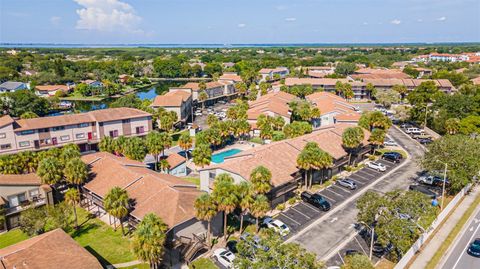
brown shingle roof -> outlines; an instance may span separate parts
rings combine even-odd
[[[2,127],[6,125],[12,124],[14,122],[13,118],[10,117],[12,116],[6,115],[1,117],[0,118],[0,127]]]
[[[27,174],[0,174],[0,185],[36,185],[40,186],[41,185],[41,181],[39,177],[34,173],[29,173]]]
[[[198,91],[200,90],[198,82],[188,82],[188,83],[181,87],[181,88],[185,88],[192,89],[192,91]],[[212,81],[214,82],[206,82],[206,89],[216,88],[218,87],[222,87],[225,85],[217,81]]]
[[[60,90],[66,92],[70,89],[69,88],[67,85],[38,85],[34,88],[40,91],[46,91],[50,92],[51,91],[55,91]]]
[[[84,187],[102,198],[112,188],[116,186],[126,189],[129,196],[135,203],[134,209],[130,214],[138,219],[142,219],[147,213],[154,213],[163,219],[170,228],[195,216],[195,211],[193,205],[195,200],[201,193],[197,188],[186,181],[180,178],[171,175],[158,173],[147,168],[143,163],[116,156],[104,152],[100,152],[82,156],[82,160],[90,166],[91,174],[93,178]]]
[[[219,168],[241,176],[248,181],[251,172],[254,168],[260,165],[264,166],[270,170],[272,174],[272,183],[275,187],[280,186],[291,181],[294,174],[298,172],[296,161],[297,157],[307,142],[316,142],[320,148],[327,152],[335,159],[339,159],[347,155],[347,153],[342,146],[342,134],[344,130],[352,125],[342,123],[317,130],[309,134],[295,138],[275,142],[267,145],[256,147],[225,159],[224,163],[211,165],[203,170],[207,170]],[[365,137],[363,144],[368,144],[369,132],[364,129]]]
[[[354,106],[349,103],[343,98],[332,93],[326,92],[316,92],[312,94],[307,96],[306,95],[306,99],[316,105],[320,111],[322,115],[330,113],[336,113],[336,118],[341,114],[347,113],[352,114],[358,114],[355,111]],[[358,119],[361,116],[359,114]]]
[[[180,107],[183,102],[184,102],[190,98],[191,94],[191,93],[185,91],[179,90],[175,90],[177,91],[170,91],[163,95],[157,95],[150,106],[155,107]]]
[[[260,114],[264,114],[271,113],[285,117],[290,117],[289,111],[290,109],[288,104],[298,98],[293,95],[282,91],[277,92],[272,92],[262,96],[255,101],[249,103],[249,108],[247,112],[248,119],[253,120],[257,119]]]
[[[219,80],[230,80],[236,82],[241,82],[242,80],[242,78],[236,73],[224,73],[223,75],[219,77]]]
[[[355,74],[351,75],[352,78],[359,79],[368,79],[366,78],[373,79],[408,79],[409,77],[408,75],[397,69],[377,69],[367,68],[363,68],[358,70],[357,71],[356,69]]]
[[[185,158],[180,155],[176,153],[171,153],[166,159],[169,164],[171,170],[172,169],[173,169],[186,161]]]
[[[56,229],[2,249],[0,249],[0,260],[3,268],[10,269],[14,268],[19,269],[63,269],[67,268],[72,269],[102,269],[101,265],[97,259],[85,249],[76,242],[67,234],[61,229]]]

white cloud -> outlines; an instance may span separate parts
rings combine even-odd
[[[57,26],[60,24],[61,18],[61,17],[56,16],[52,16],[50,19],[51,24]]]
[[[417,22],[423,22],[423,19],[419,18],[418,20],[417,18]]]
[[[447,18],[444,16],[438,18],[435,20],[440,21],[445,21]]]
[[[292,22],[297,20],[297,19],[293,17],[288,17],[290,18],[285,18],[285,22],[286,21]]]
[[[84,8],[75,10],[79,17],[76,26],[77,29],[89,30],[108,31],[110,32],[120,30],[132,33],[145,33],[137,27],[142,18],[136,15],[133,7],[127,3],[116,0],[73,0]]]
[[[397,25],[401,24],[401,21],[397,19],[392,20],[390,23],[393,24]]]
[[[241,23],[237,25],[239,28],[244,28],[246,25],[247,24]]]

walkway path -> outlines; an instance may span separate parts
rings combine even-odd
[[[137,265],[142,263],[142,262],[138,260],[135,260],[133,261],[122,263],[110,265],[114,268],[120,268],[132,266]]]
[[[425,246],[420,252],[416,258],[411,265],[410,268],[414,269],[421,268],[425,268],[429,261],[432,259],[436,252],[445,241],[448,236],[457,224],[467,210],[474,201],[478,194],[480,196],[480,188],[476,187],[460,202],[455,210],[451,214],[443,224],[432,237],[432,238]],[[448,255],[443,256],[447,257]]]

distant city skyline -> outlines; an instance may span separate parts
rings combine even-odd
[[[341,0],[337,1],[319,0],[299,0],[295,1],[277,0],[245,1],[219,0],[179,0],[175,1],[127,0],[45,0],[41,1],[23,0],[0,0],[0,43],[50,43],[73,44],[269,44],[318,43],[322,44],[363,43],[427,43],[450,42],[480,42],[480,0],[406,0],[402,1],[386,0]]]

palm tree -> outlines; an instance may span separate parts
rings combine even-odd
[[[138,137],[132,137],[127,139],[124,148],[124,152],[123,152],[126,157],[132,160],[143,161],[147,153],[147,147],[144,140],[142,138]]]
[[[170,165],[166,159],[162,159],[161,161],[160,159],[159,166],[160,170],[165,173],[168,173],[168,170],[171,168]]]
[[[353,151],[359,147],[362,142],[364,138],[364,133],[361,127],[350,127],[346,129],[345,130],[342,135],[342,143],[345,148],[349,151],[349,159],[348,164],[350,164],[351,160],[352,151]]]
[[[250,133],[251,127],[249,123],[245,120],[237,120],[236,122],[236,126],[235,131],[236,135],[241,139]]]
[[[124,236],[123,218],[128,215],[129,199],[127,192],[123,189],[119,187],[113,187],[106,195],[103,202],[105,210],[111,215],[116,218],[119,219],[122,232]],[[116,231],[116,226],[114,226],[114,227]]]
[[[146,143],[147,149],[149,154],[151,154],[155,156],[155,170],[158,171],[158,165],[160,154],[164,151],[165,147],[164,146],[163,135],[155,131],[149,133],[146,137]],[[169,137],[171,136],[166,135]]]
[[[319,148],[318,149],[315,154],[315,165],[317,170],[321,171],[321,170],[329,168],[333,166],[333,158],[331,155]],[[322,175],[320,184],[323,184],[323,175]],[[310,182],[310,187],[312,186],[312,182]]]
[[[252,215],[256,218],[256,229],[257,233],[259,229],[259,218],[264,216],[270,209],[270,206],[268,198],[264,195],[257,195],[251,207],[250,211]]]
[[[208,222],[207,235],[207,241],[209,245],[211,241],[211,239],[210,241],[211,235],[211,220],[216,216],[218,212],[217,210],[217,206],[213,198],[213,197],[206,193],[204,193],[196,199],[195,204],[194,202],[194,207],[196,210],[195,214],[197,219]]]
[[[164,254],[164,247],[166,239],[166,233],[168,229],[167,225],[157,216],[153,213],[146,214],[141,222],[137,226],[133,235],[132,246],[133,251],[139,260],[149,263],[151,269],[158,269]]]
[[[108,136],[104,136],[100,141],[99,143],[99,147],[100,151],[112,153],[114,153],[114,140],[113,138]]]
[[[201,90],[198,95],[198,99],[202,104],[202,109],[204,108],[204,104],[207,99],[208,99],[208,94],[204,91],[206,90]]]
[[[243,223],[244,215],[249,211],[252,206],[254,201],[254,197],[252,187],[248,182],[242,181],[241,183],[237,185],[237,189],[236,192],[238,196],[239,201],[239,205],[241,209],[240,220],[240,233],[244,232],[243,231]]]
[[[70,160],[74,158],[79,158],[81,155],[78,146],[75,144],[69,144],[63,148],[61,153],[60,158],[64,166]],[[70,146],[70,145],[74,145],[75,146]]]
[[[236,207],[238,203],[238,198],[235,192],[235,186],[233,183],[233,179],[230,175],[226,174],[220,174],[215,180],[214,188],[212,194],[215,201],[218,206],[218,210],[223,211],[224,215],[224,228],[223,226],[224,237],[226,240],[227,232],[227,217]]]
[[[37,175],[41,178],[42,183],[51,185],[60,182],[63,178],[63,166],[59,159],[54,157],[48,157],[43,159],[42,159],[39,164],[37,171]]]
[[[188,132],[186,133],[182,133],[179,138],[178,143],[181,149],[182,148],[185,153],[185,158],[187,162],[188,160],[188,154],[187,150],[191,148],[193,144],[192,143],[192,138]]]
[[[375,144],[373,155],[375,155],[375,151],[376,151],[378,147],[384,143],[385,135],[385,131],[381,129],[377,128],[375,128],[371,133],[370,137],[369,138],[369,142],[371,142],[374,146]]]
[[[74,214],[75,220],[75,229],[78,229],[79,225],[78,224],[78,220],[76,208],[77,204],[81,203],[80,202],[80,194],[78,190],[73,188],[69,188],[65,193],[65,194],[64,198],[66,203],[71,206],[72,206]]]
[[[88,176],[88,170],[87,166],[81,159],[77,157],[72,159],[67,162],[65,167],[64,169],[64,173],[66,180],[68,183],[76,185],[78,191],[80,191],[79,187],[82,184],[87,180]]]
[[[203,168],[205,165],[209,165],[211,160],[212,152],[208,144],[200,144],[198,145],[196,145],[196,146],[192,153],[193,159],[193,163],[194,161],[195,165],[199,166]]]
[[[125,155],[126,148],[128,147],[129,139],[128,139],[124,136],[120,136],[116,138],[115,138],[112,143],[113,153],[115,153],[115,155]]]
[[[274,129],[278,131],[278,130],[282,130],[283,126],[285,125],[285,121],[283,117],[281,116],[277,116],[273,118],[272,123],[274,127]]]
[[[446,130],[448,134],[452,135],[456,134],[459,130],[459,128],[460,120],[457,118],[450,118],[445,121],[445,130]]]
[[[313,155],[312,157],[312,151],[308,146],[308,142],[307,144],[297,157],[297,167],[304,171],[305,178],[304,179],[304,184],[305,188],[308,188],[308,184],[309,172],[315,167]]]
[[[253,189],[255,193],[260,194],[264,194],[268,193],[271,189],[272,188],[271,181],[272,175],[269,169],[263,166],[259,166],[255,168],[251,171],[250,177],[250,181],[252,184]]]

